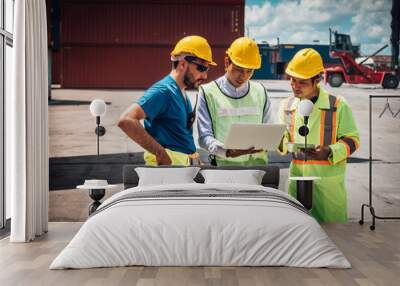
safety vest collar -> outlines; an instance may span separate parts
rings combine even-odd
[[[249,80],[247,83],[247,92],[241,96],[239,97],[235,97],[228,94],[224,92],[215,79],[212,83],[216,85],[216,86],[222,94],[229,98],[234,99],[241,99],[248,95],[250,93],[251,85]],[[234,86],[230,84],[232,83],[229,83],[228,79],[225,78],[225,79],[228,83],[230,85],[233,87]]]
[[[329,95],[327,91],[322,88],[319,88],[319,95],[317,100],[314,105],[314,109],[315,108],[326,110],[331,109],[331,107],[329,99]]]
[[[329,95],[327,91],[321,88],[319,88],[319,95],[317,100],[314,105],[314,110],[319,109],[323,109],[327,110],[331,108],[330,102],[329,99]],[[290,96],[287,100],[287,103],[284,108],[284,111],[288,112],[296,110],[299,102],[300,102],[300,99],[294,96]]]
[[[286,103],[284,107],[284,111],[289,112],[296,110],[297,108],[298,103],[300,100],[294,96],[290,96],[289,98],[288,96]]]

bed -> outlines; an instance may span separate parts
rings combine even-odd
[[[124,167],[123,175],[125,190],[108,198],[84,224],[72,240],[52,262],[49,269],[112,267],[136,265],[153,266],[273,266],[351,268],[350,264],[343,254],[330,239],[321,227],[301,204],[277,188],[279,184],[279,168],[272,166],[250,168],[265,171],[260,185],[229,183],[204,182],[203,174],[198,173],[193,183],[138,185],[139,179],[136,171],[138,166],[129,165]],[[249,170],[249,168],[202,166],[202,171],[212,169],[233,171],[238,170]]]

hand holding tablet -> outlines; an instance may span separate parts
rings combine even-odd
[[[306,147],[304,143],[287,143],[288,151],[289,152],[297,152],[307,150],[315,150],[316,146],[315,144],[307,144],[307,146]]]
[[[233,158],[238,157],[244,155],[256,153],[263,151],[264,150],[256,149],[253,147],[246,150],[234,149],[228,149],[226,152],[226,157],[231,157]]]

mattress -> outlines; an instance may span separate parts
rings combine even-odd
[[[298,201],[277,189],[254,185],[226,184],[203,184],[193,183],[156,186],[146,186],[131,188],[116,194],[105,201],[99,208],[82,226],[75,236],[50,265],[51,269],[106,267],[114,267],[138,265],[151,266],[276,266],[311,267],[350,268],[350,264],[343,254],[336,246],[317,222]]]

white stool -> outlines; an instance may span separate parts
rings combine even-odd
[[[84,185],[80,185],[76,187],[79,189],[87,189],[89,190],[89,194],[90,198],[94,201],[89,205],[89,215],[96,211],[96,210],[101,204],[100,200],[104,197],[105,193],[105,190],[108,189],[116,187],[116,185],[109,185],[107,181],[108,180],[85,180],[85,181]]]

